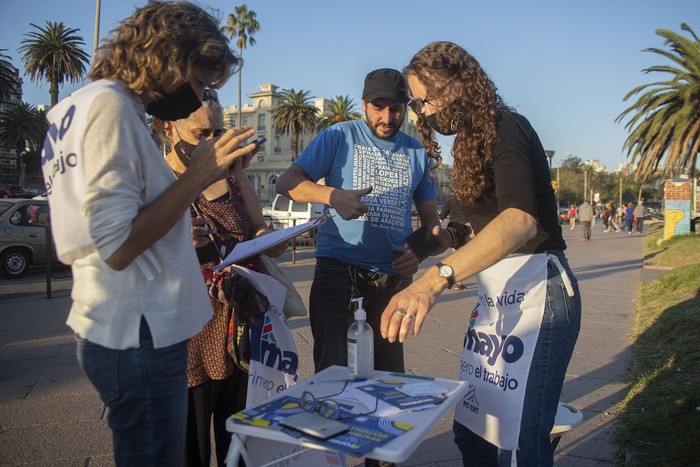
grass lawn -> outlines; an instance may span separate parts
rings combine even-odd
[[[623,448],[632,454],[632,465],[687,466],[700,464],[700,346],[700,236],[694,235],[675,238],[657,245],[656,240],[662,236],[659,225],[650,229],[645,260],[661,268],[673,268],[669,272],[652,282],[641,284],[637,299],[638,312],[635,333],[633,379],[631,389],[620,405],[625,426],[619,438]]]

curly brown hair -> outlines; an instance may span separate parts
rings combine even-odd
[[[416,53],[404,70],[406,76],[414,75],[426,88],[429,94],[452,78],[461,85],[460,96],[437,114],[438,121],[442,123],[449,122],[459,127],[452,150],[454,165],[451,172],[454,196],[460,201],[473,203],[479,201],[493,184],[493,172],[492,168],[493,148],[498,139],[497,126],[500,113],[508,108],[497,93],[497,88],[475,58],[458,45],[450,42],[433,42]],[[424,116],[418,114],[417,125],[427,154],[439,164],[441,159],[433,131],[426,122]]]
[[[133,15],[124,20],[113,30],[109,39],[98,47],[95,61],[89,74],[91,79],[113,79],[121,82],[144,101],[150,102],[163,96],[162,86],[166,80],[174,82],[186,81],[193,65],[198,65],[215,74],[215,82],[206,84],[214,88],[222,87],[242,61],[232,51],[224,34],[220,31],[217,19],[194,4],[180,1],[164,2],[149,1],[147,5],[137,9]]]

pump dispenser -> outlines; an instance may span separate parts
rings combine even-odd
[[[374,370],[374,346],[373,331],[370,325],[366,321],[366,312],[363,307],[363,297],[358,297],[350,300],[358,305],[354,313],[354,321],[348,330],[347,337],[348,371],[349,378],[352,379],[359,377],[370,378]]]

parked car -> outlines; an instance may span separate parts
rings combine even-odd
[[[41,188],[37,187],[33,187],[26,190],[21,193],[18,197],[20,198],[31,199],[40,196],[44,196],[46,193],[46,189],[42,187]]]
[[[272,214],[272,206],[273,205],[269,204],[262,207],[262,215],[265,217],[270,217]]]
[[[3,183],[0,183],[0,198],[18,198],[23,192],[23,188],[19,185],[15,185]]]
[[[562,224],[569,219],[569,208],[567,208],[561,207],[563,208],[559,208],[558,215],[559,223]]]
[[[315,203],[304,203],[293,201],[283,196],[278,194],[273,201],[270,215],[271,221],[271,229],[277,230],[289,227],[313,220],[321,216],[325,208],[325,204]]]
[[[49,207],[47,198],[33,199],[0,199],[0,274],[8,278],[18,278],[25,274],[31,265],[41,265],[47,263],[46,228],[49,224]],[[56,262],[55,249],[52,249],[52,258]]]

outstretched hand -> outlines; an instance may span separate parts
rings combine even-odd
[[[403,290],[394,295],[381,315],[381,321],[380,330],[382,337],[392,343],[397,340],[402,343],[406,341],[406,337],[409,332],[415,335],[419,333],[426,316],[435,303],[440,293],[439,289],[431,288],[422,277]]]

